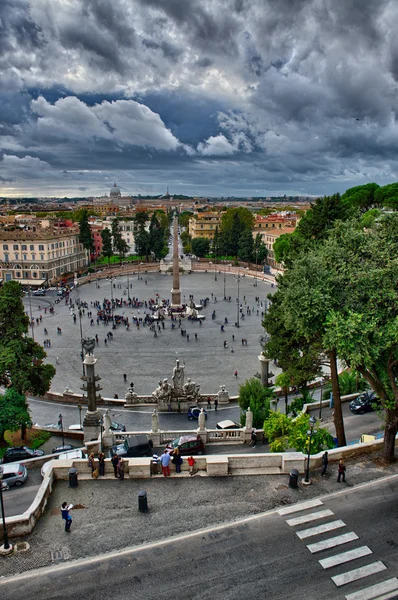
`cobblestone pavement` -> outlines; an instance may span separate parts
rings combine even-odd
[[[157,387],[159,379],[168,377],[170,381],[176,357],[186,362],[186,376],[200,384],[202,393],[216,392],[223,383],[232,395],[237,394],[240,383],[260,370],[258,358],[260,351],[259,336],[263,331],[261,324],[261,314],[267,293],[274,291],[269,284],[260,282],[255,287],[253,278],[239,277],[240,299],[244,307],[255,308],[250,317],[246,315],[239,328],[233,326],[237,319],[237,279],[232,275],[226,274],[226,297],[231,296],[231,302],[224,301],[224,275],[219,273],[215,282],[214,273],[194,273],[181,276],[182,301],[187,300],[192,293],[196,302],[208,296],[211,300],[202,313],[206,318],[202,326],[184,319],[183,326],[189,335],[189,341],[182,336],[179,329],[171,330],[171,323],[167,320],[165,330],[155,339],[148,327],[138,329],[133,325],[129,332],[121,325],[114,332],[113,340],[105,346],[104,340],[110,328],[101,324],[91,327],[86,313],[82,319],[83,337],[98,334],[100,342],[94,353],[98,359],[97,371],[102,377],[103,396],[112,398],[115,393],[122,399],[128,388],[123,381],[123,373],[127,374],[128,382],[135,381],[135,391],[139,394],[150,394]],[[80,332],[79,319],[74,323],[68,306],[62,301],[55,305],[55,315],[44,314],[44,307],[55,301],[55,292],[48,292],[46,297],[31,297],[33,318],[43,317],[42,323],[34,328],[35,339],[42,344],[45,339],[51,339],[51,348],[46,349],[49,361],[58,369],[52,383],[52,391],[63,392],[67,386],[78,393],[81,385]],[[156,297],[169,298],[172,285],[172,276],[158,273],[142,274],[142,280],[135,275],[129,276],[130,296],[145,300]],[[72,292],[72,300],[79,292],[80,299],[89,303],[111,297],[111,282],[101,279],[99,290],[94,282],[80,287]],[[127,298],[127,276],[115,278],[114,298]],[[137,309],[117,309],[114,314],[137,315]],[[229,322],[223,334],[220,330],[226,316]],[[260,296],[263,306],[257,306],[255,296]],[[29,300],[24,298],[25,307],[29,313]],[[216,320],[211,319],[212,310],[216,310]],[[57,327],[61,327],[63,335],[57,335]],[[241,343],[242,338],[247,338],[247,346]],[[211,299],[212,293],[217,297],[218,303]],[[225,339],[229,348],[222,347]],[[44,327],[49,332],[45,336]],[[238,377],[233,376],[237,369]]]
[[[96,555],[130,546],[138,545],[234,520],[266,511],[282,505],[290,504],[342,490],[347,487],[374,480],[384,476],[398,474],[398,463],[387,468],[380,466],[376,454],[354,460],[347,460],[347,484],[337,483],[336,478],[337,464],[331,464],[327,477],[321,477],[320,470],[312,474],[313,485],[306,487],[301,485],[295,490],[288,487],[288,476],[242,476],[223,478],[194,477],[173,475],[166,479],[160,476],[147,480],[113,480],[81,481],[77,489],[69,489],[66,481],[57,482],[44,514],[31,535],[23,539],[31,544],[29,551],[0,558],[0,577],[9,575],[69,560]],[[65,531],[59,508],[63,501],[74,503],[72,531],[68,535]],[[149,512],[145,514],[138,512],[138,492],[144,488],[148,495]]]

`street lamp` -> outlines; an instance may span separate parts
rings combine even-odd
[[[237,279],[237,321],[237,327],[240,327],[240,300],[239,296],[240,288],[240,275],[238,272]]]
[[[78,404],[77,409],[78,407],[79,415],[79,420],[80,430],[82,427],[82,405],[80,404]]]
[[[102,413],[101,416],[98,421],[100,426],[100,450],[102,453],[103,447],[103,427],[104,419]]]
[[[12,547],[9,543],[6,524],[3,498],[2,479],[0,477],[0,500],[2,517],[3,533],[3,544],[0,549],[6,553],[12,552]],[[3,467],[0,467],[0,476],[3,472]]]
[[[59,417],[58,426],[61,430],[62,440],[62,446],[64,446],[64,436],[63,423],[63,419],[62,414],[59,414]]]
[[[82,311],[80,307],[79,308],[79,313],[78,311],[79,317],[80,332],[81,344],[81,354],[82,366],[82,370],[83,376],[85,375],[84,358],[83,338],[82,327]]]
[[[311,416],[309,422],[309,430],[307,431],[307,435],[309,438],[308,445],[308,449],[307,462],[304,482],[307,486],[308,485],[312,482],[309,478],[310,459],[311,449],[312,438],[316,431],[314,428],[316,424],[316,418],[313,416]]]

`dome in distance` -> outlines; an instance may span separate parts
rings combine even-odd
[[[121,195],[120,189],[117,186],[115,182],[114,184],[110,191],[110,197],[120,197]]]

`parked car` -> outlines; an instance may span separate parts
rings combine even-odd
[[[374,410],[380,407],[380,400],[376,395],[374,391],[366,391],[359,396],[355,399],[351,401],[349,407],[351,411],[355,414],[363,414]]]
[[[74,446],[69,444],[66,444],[58,446],[52,450],[52,454],[65,452],[67,451],[71,451],[76,449],[76,446]]]
[[[45,296],[46,294],[45,290],[43,289],[38,289],[34,291],[33,292],[32,296]]]
[[[30,448],[26,447],[14,447],[12,448],[8,448],[5,453],[3,457],[2,462],[4,465],[5,463],[18,462],[24,460],[40,457],[44,455],[44,451],[40,450],[41,449],[34,450]]]
[[[172,453],[174,449],[178,447],[180,450],[181,455],[189,455],[193,454],[200,455],[204,453],[205,449],[204,443],[199,435],[186,435],[175,439],[165,447],[169,453]]]
[[[86,458],[86,454],[80,449],[73,449],[75,450],[66,451],[61,453],[54,459],[48,461],[43,464],[41,470],[41,474],[43,477],[49,468],[52,463],[52,460],[67,460],[82,459]]]
[[[125,432],[127,427],[123,424],[115,422],[111,422],[110,429],[110,430],[115,431]],[[67,428],[71,431],[83,431],[83,426],[79,424],[73,424]]]
[[[19,486],[23,484],[26,480],[28,476],[28,472],[25,466],[17,463],[3,466],[1,470],[2,471],[1,475],[2,487],[6,489],[11,486]]]
[[[73,431],[83,431],[83,425],[79,424],[73,424],[68,427],[68,430]]]
[[[188,419],[192,421],[199,418],[199,415],[201,411],[201,408],[197,406],[190,406],[188,410]],[[205,409],[204,411],[205,415],[205,419],[207,419],[207,413]]]
[[[123,443],[113,446],[111,452],[111,456],[116,455],[122,457],[137,457],[152,456],[153,452],[153,444],[152,440],[149,440],[146,435],[133,435],[126,438]]]
[[[242,427],[240,424],[234,421],[230,420],[224,420],[222,421],[221,421],[216,424],[216,428],[222,430],[228,430],[241,429]]]

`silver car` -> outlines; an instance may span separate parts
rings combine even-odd
[[[28,472],[25,466],[17,463],[3,465],[0,469],[0,473],[3,487],[18,486],[22,485],[26,480],[28,476]]]

